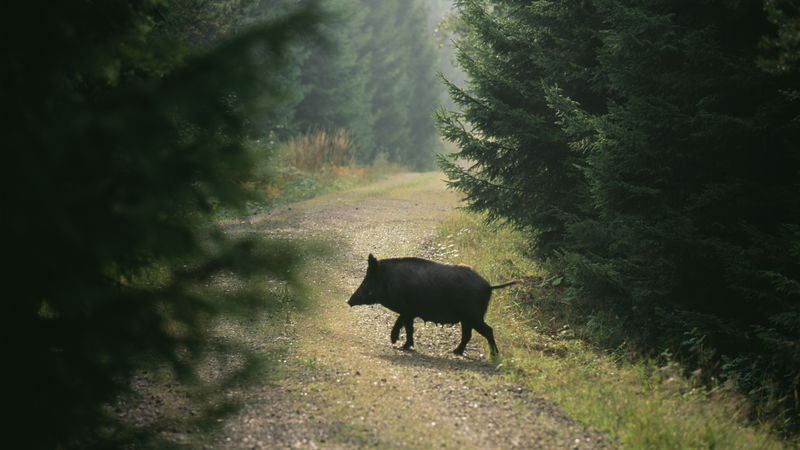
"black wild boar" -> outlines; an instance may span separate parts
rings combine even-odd
[[[407,349],[414,345],[413,336],[413,322],[416,317],[440,324],[452,324],[461,323],[462,331],[461,341],[453,353],[462,355],[474,329],[487,339],[493,356],[498,353],[491,327],[483,321],[493,289],[503,288],[518,282],[513,281],[493,286],[467,266],[442,264],[419,258],[398,258],[377,260],[371,253],[368,258],[368,268],[365,278],[347,303],[351,306],[370,304],[380,304],[400,314],[390,333],[391,343],[398,341],[400,327],[406,326],[406,341],[403,348]]]

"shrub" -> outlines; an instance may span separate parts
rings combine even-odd
[[[308,172],[319,172],[323,167],[340,166],[350,166],[354,161],[354,150],[347,130],[341,128],[331,132],[321,129],[316,129],[292,138],[285,144],[290,164],[296,168]]]

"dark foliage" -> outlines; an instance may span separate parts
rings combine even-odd
[[[574,2],[531,1],[460,1],[461,15],[470,32],[462,38],[460,59],[471,80],[468,91],[451,87],[451,95],[462,107],[463,114],[443,113],[439,121],[446,136],[461,145],[459,156],[477,163],[466,169],[444,161],[455,187],[467,193],[471,207],[502,217],[531,232],[537,252],[555,258],[571,280],[571,301],[582,304],[588,329],[603,329],[604,344],[630,343],[641,351],[656,354],[668,348],[690,365],[704,367],[708,382],[713,378],[730,379],[767,409],[780,414],[782,424],[795,427],[800,395],[800,288],[798,245],[800,237],[800,162],[796,148],[800,135],[798,92],[800,77],[786,65],[794,56],[790,30],[797,32],[796,12],[788,3],[748,1],[730,3],[602,0]],[[620,317],[618,323],[602,323],[609,317]],[[772,43],[780,53],[765,50]]]
[[[117,425],[103,407],[127,387],[128,376],[138,369],[168,363],[185,381],[193,380],[194,364],[209,350],[203,341],[208,322],[222,311],[244,315],[269,305],[269,297],[257,283],[269,279],[289,281],[296,259],[285,246],[253,241],[234,241],[208,227],[213,204],[240,205],[246,197],[240,183],[252,163],[242,144],[252,100],[271,101],[258,90],[280,66],[281,55],[288,41],[312,29],[316,14],[306,7],[267,25],[259,25],[217,42],[211,47],[187,49],[159,21],[170,15],[169,2],[119,0],[98,2],[66,1],[55,2],[15,1],[4,4],[3,48],[4,176],[6,188],[2,233],[8,258],[4,279],[3,341],[12,354],[4,366],[11,376],[2,387],[8,413],[6,441],[34,449],[111,444]],[[222,290],[213,281],[223,275],[238,280],[238,288]]]
[[[581,159],[580,152],[574,152],[545,96],[545,87],[557,82],[559,86],[587,104],[603,107],[597,92],[598,74],[588,70],[572,70],[591,58],[598,43],[590,26],[596,19],[586,2],[555,4],[547,2],[496,2],[495,9],[480,1],[459,1],[461,21],[469,32],[457,42],[459,63],[468,75],[467,90],[448,83],[451,98],[462,107],[459,113],[442,111],[437,115],[443,137],[458,144],[461,150],[449,160],[442,160],[442,165],[452,181],[451,185],[466,193],[470,208],[488,212],[490,218],[505,218],[535,234],[537,246],[543,253],[563,245],[564,225],[568,217],[581,214],[586,193],[577,165]],[[458,158],[472,161],[475,165],[465,168],[457,163]]]

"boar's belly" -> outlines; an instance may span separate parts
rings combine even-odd
[[[459,316],[452,313],[440,312],[432,312],[428,311],[417,315],[424,321],[429,322],[433,322],[439,324],[454,324],[458,323],[462,320]]]

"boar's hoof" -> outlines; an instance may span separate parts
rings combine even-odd
[[[457,348],[452,352],[456,355],[458,355],[463,356],[464,350],[463,348]]]

